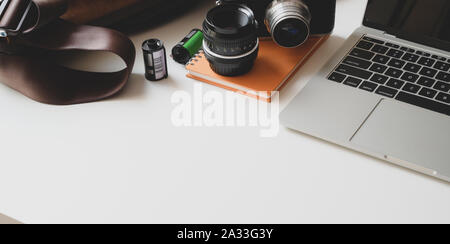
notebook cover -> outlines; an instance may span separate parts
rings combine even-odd
[[[262,100],[269,102],[271,101],[271,91],[280,91],[301,66],[317,49],[329,36],[311,38],[303,45],[297,48],[292,49],[288,48],[282,48],[270,40],[265,40],[260,42],[260,50],[254,68],[248,73],[244,75],[236,77],[229,77],[221,76],[212,71],[207,60],[202,52],[185,66],[189,73],[187,77],[194,79],[213,85],[250,96]]]

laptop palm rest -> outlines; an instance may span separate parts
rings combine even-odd
[[[364,123],[351,140],[351,142],[365,149],[385,155],[386,159],[394,162],[398,159],[403,159],[397,161],[399,164],[434,175],[450,175],[450,132],[448,128],[450,121],[448,116],[443,115],[391,100],[387,100],[383,99]]]

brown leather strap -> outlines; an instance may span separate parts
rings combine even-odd
[[[65,12],[68,0],[33,0],[28,15],[19,33],[10,32],[8,39],[0,37],[0,81],[34,100],[44,103],[62,105],[90,102],[100,100],[114,95],[124,87],[131,73],[135,58],[135,49],[133,43],[124,35],[113,30],[97,27],[78,25],[59,19],[59,16]],[[111,52],[119,56],[126,63],[126,68],[118,72],[106,73],[78,71],[58,65],[51,57],[54,52],[66,52],[71,50],[94,51],[104,51]],[[13,30],[19,24],[22,16],[28,5],[29,0],[10,0],[7,9],[0,18],[0,29]]]

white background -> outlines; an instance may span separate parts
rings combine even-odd
[[[121,94],[109,100],[90,104],[63,107],[43,105],[32,101],[1,85],[0,92],[0,212],[27,223],[312,223],[383,223],[450,222],[450,189],[449,184],[342,148],[283,128],[277,137],[266,139],[259,137],[259,128],[175,128],[171,122],[171,113],[174,107],[170,100],[174,91],[183,90],[191,93],[196,82],[186,78],[184,68],[169,59],[170,79],[153,84],[144,80],[142,53],[138,51],[136,66],[129,84]],[[338,0],[337,24],[334,34],[298,73],[281,94],[282,109],[288,103],[361,22],[367,0]],[[138,49],[145,39],[156,37],[164,40],[168,49],[175,45],[189,30],[200,25],[209,6],[203,6],[184,16],[144,33],[131,36]],[[108,61],[99,57],[80,63],[84,66],[110,68]],[[224,92],[218,88],[205,85],[202,90]]]

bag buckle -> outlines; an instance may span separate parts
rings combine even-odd
[[[26,18],[28,15],[33,4],[31,0],[27,0],[28,4],[25,9],[25,10],[20,17],[20,21],[18,22],[17,26],[6,28],[1,28],[0,26],[0,38],[8,38],[8,36],[13,36],[19,34],[21,30]],[[4,16],[5,12],[6,12],[11,1],[16,1],[14,0],[0,0],[0,21]]]

